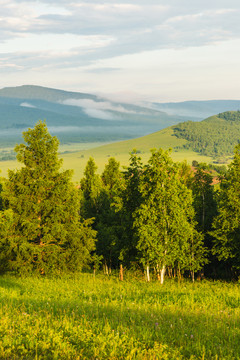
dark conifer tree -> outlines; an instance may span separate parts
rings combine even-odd
[[[84,176],[81,182],[82,201],[81,202],[85,218],[94,218],[93,226],[97,233],[97,240],[96,247],[97,255],[102,257],[103,259],[105,270],[108,273],[112,267],[116,267],[118,262],[119,252],[119,239],[121,235],[121,229],[119,217],[119,213],[116,211],[119,203],[119,198],[123,181],[120,169],[120,163],[111,157],[106,165],[101,177],[96,172],[97,168],[94,161],[91,157],[87,164],[84,172]]]
[[[1,244],[7,244],[7,257],[12,269],[22,273],[35,271],[42,274],[67,270],[73,271],[82,268],[90,259],[90,254],[95,246],[95,233],[90,226],[90,222],[81,222],[79,214],[79,199],[77,190],[71,181],[72,171],[60,171],[62,161],[58,157],[58,139],[49,134],[45,123],[40,121],[35,127],[23,133],[25,144],[16,145],[17,158],[24,166],[19,170],[9,172],[9,178],[6,182],[3,194],[3,198],[9,209],[11,215],[3,213],[2,218],[8,216],[8,221],[2,222],[0,232],[3,234]]]
[[[122,199],[121,220],[123,231],[121,242],[121,257],[125,264],[134,263],[139,260],[138,255],[137,245],[138,241],[138,235],[136,230],[133,225],[134,223],[134,214],[136,210],[140,207],[142,200],[142,195],[139,187],[143,169],[142,159],[137,154],[136,148],[135,150],[134,148],[130,155],[130,163],[125,172],[124,171],[125,186],[122,192]]]

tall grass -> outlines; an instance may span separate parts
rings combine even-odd
[[[138,359],[240,359],[240,285],[217,282],[203,282],[193,284],[188,282],[178,283],[169,280],[162,286],[158,283],[146,283],[142,281],[131,280],[119,282],[117,278],[99,275],[94,279],[90,274],[80,274],[56,279],[40,278],[17,278],[10,276],[0,276],[0,359]]]

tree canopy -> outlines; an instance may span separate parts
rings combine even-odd
[[[79,200],[78,191],[71,181],[72,171],[60,171],[62,161],[58,157],[58,139],[50,135],[47,129],[46,124],[40,121],[35,127],[23,133],[25,143],[16,146],[17,158],[24,166],[20,170],[9,171],[9,178],[4,185],[3,197],[6,207],[10,210],[5,210],[1,215],[2,221],[0,231],[2,235],[1,244],[1,250],[8,254],[8,261],[9,267],[21,273],[35,271],[42,274],[65,270],[73,270],[80,268],[89,261],[91,252],[94,248],[95,238],[95,232],[91,230],[90,221],[81,221],[79,213]]]
[[[240,268],[240,143],[235,149],[233,162],[230,165],[227,173],[222,181],[218,199],[218,214],[215,218],[213,224],[214,231],[211,232],[215,239],[213,252],[218,256],[219,260],[231,260],[232,264],[237,268]]]
[[[143,173],[141,181],[140,189],[143,199],[142,203],[135,213],[135,221],[134,225],[137,230],[139,239],[137,247],[142,252],[142,261],[146,264],[152,264],[161,270],[161,281],[163,282],[164,273],[167,266],[174,267],[177,262],[178,269],[188,269],[195,271],[203,265],[204,261],[204,255],[202,239],[201,235],[195,230],[194,213],[191,192],[181,180],[180,173],[181,168],[177,164],[173,162],[168,153],[160,149],[157,151],[153,150],[147,165],[143,169]],[[196,260],[196,249],[198,254],[198,263]],[[202,256],[199,256],[200,252]]]

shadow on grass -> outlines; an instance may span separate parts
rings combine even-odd
[[[10,289],[18,289],[23,290],[23,286],[20,285],[18,281],[14,281],[12,276],[8,278],[9,277],[4,276],[0,276],[0,286],[1,288]]]

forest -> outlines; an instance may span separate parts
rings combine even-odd
[[[233,161],[225,171],[217,174],[213,167],[195,161],[190,167],[186,162],[177,163],[172,160],[169,151],[153,149],[147,164],[143,164],[137,151],[133,150],[130,155],[129,165],[122,171],[119,163],[113,158],[109,158],[102,175],[97,173],[97,167],[93,158],[89,158],[83,177],[77,186],[71,181],[72,171],[62,169],[62,161],[58,155],[59,140],[49,134],[46,123],[39,121],[34,128],[23,133],[24,143],[15,146],[17,159],[23,166],[18,170],[9,170],[8,179],[1,178],[0,247],[0,271],[24,275],[58,275],[80,271],[89,268],[94,272],[101,267],[107,275],[114,269],[122,268],[144,273],[147,281],[155,279],[163,283],[165,278],[189,278],[193,281],[197,278],[228,279],[238,279],[240,264],[239,228],[240,206],[239,196],[240,182],[240,144],[235,147]]]
[[[231,156],[235,145],[239,143],[240,119],[240,111],[228,111],[211,117],[200,122],[187,121],[179,124],[173,127],[175,136],[188,140],[188,143],[183,146],[186,148],[190,148],[198,153],[217,158],[224,156]]]

